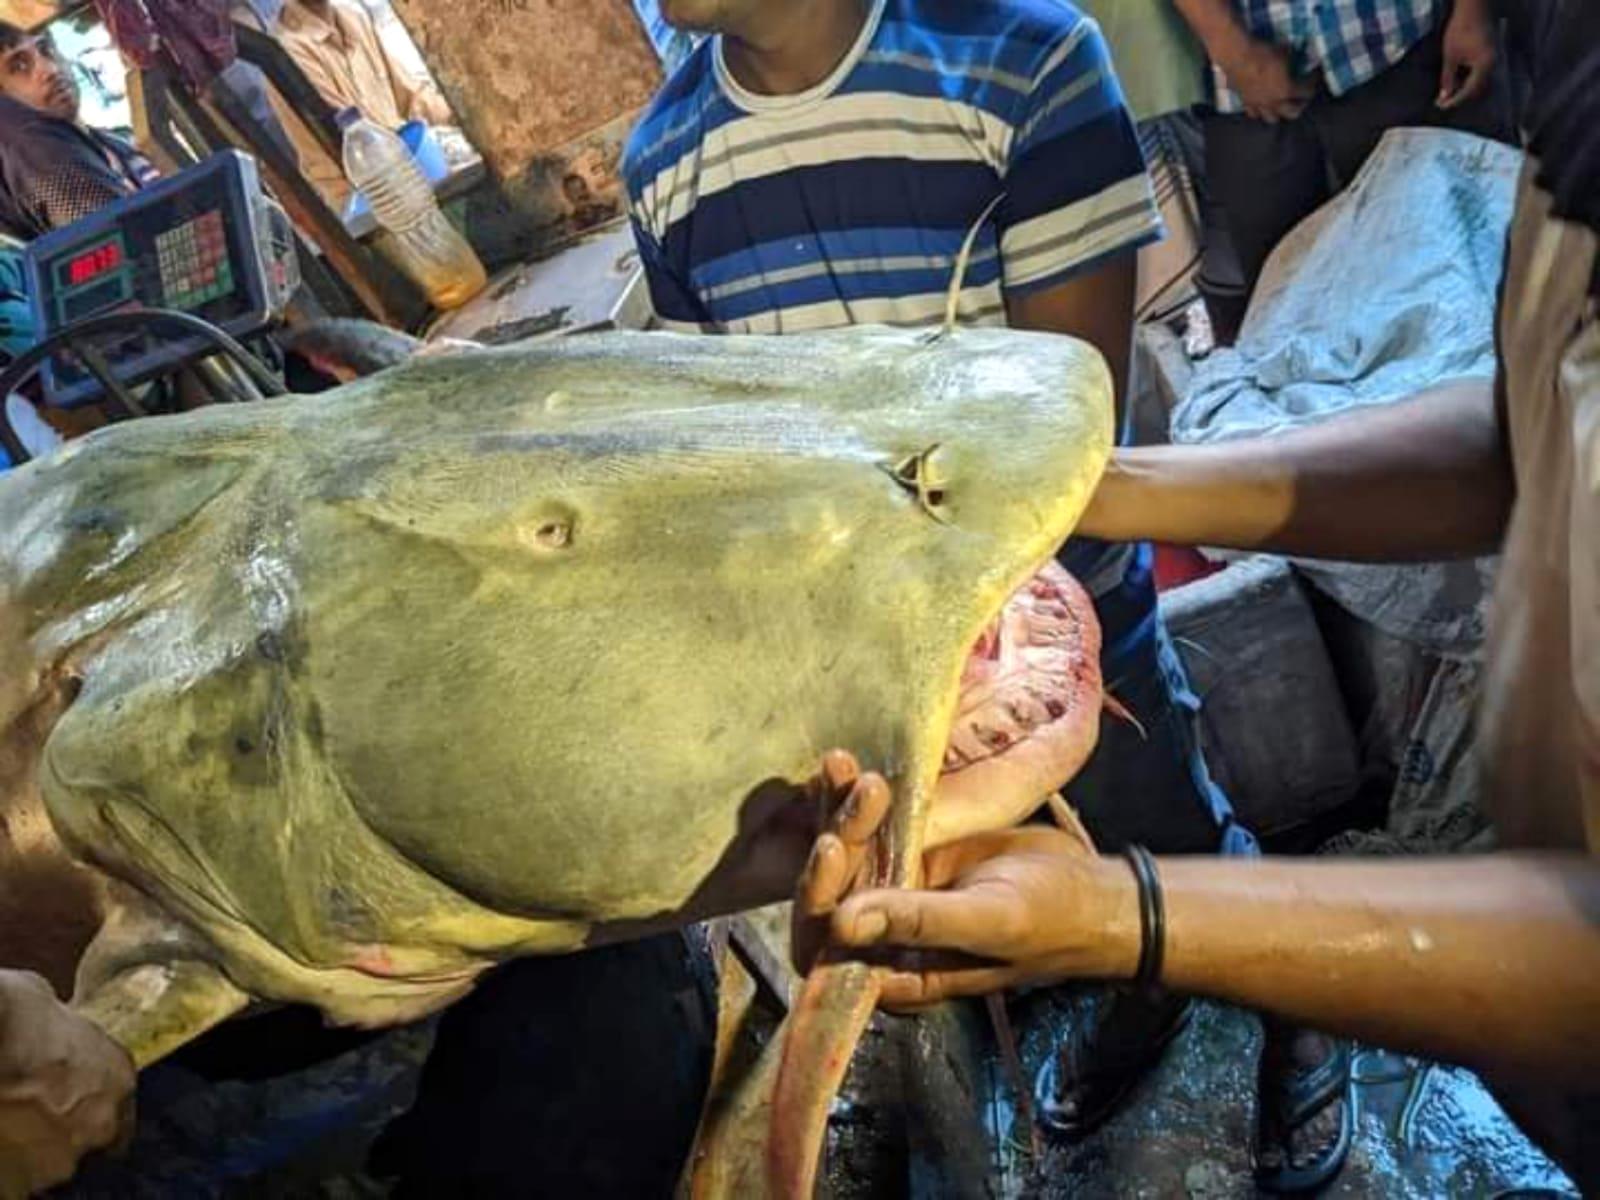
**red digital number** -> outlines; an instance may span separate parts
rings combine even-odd
[[[69,285],[75,286],[89,281],[108,271],[112,270],[121,264],[122,256],[120,244],[116,242],[109,242],[73,259],[68,266]]]

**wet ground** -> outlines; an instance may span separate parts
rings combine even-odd
[[[1254,1115],[1254,1072],[1260,1029],[1253,1018],[1234,1009],[1203,1004],[1160,1067],[1132,1097],[1120,1115],[1087,1140],[1069,1148],[1047,1146],[1040,1160],[1016,1153],[1006,1160],[1002,1195],[1077,1198],[1187,1197],[1209,1200],[1254,1196],[1248,1150]],[[1510,1187],[1542,1187],[1575,1193],[1563,1175],[1521,1136],[1470,1071],[1425,1066],[1396,1056],[1363,1050],[1356,1058],[1356,1134],[1347,1166],[1324,1196],[1390,1198],[1487,1197]],[[1067,1006],[1047,1000],[1028,1022],[1023,1051],[1029,1077],[1044,1055]],[[1010,1107],[997,1105],[1002,1125]]]
[[[1248,1153],[1258,1030],[1252,1017],[1205,1004],[1158,1069],[1140,1086],[1119,1116],[1077,1146],[1044,1145],[1036,1156],[1019,1124],[982,1006],[946,1011],[932,1019],[876,1021],[832,1119],[826,1193],[836,1200],[870,1197],[1187,1197],[1208,1200],[1253,1196]],[[242,1023],[232,1045],[149,1071],[142,1084],[140,1136],[123,1162],[92,1167],[65,1195],[81,1197],[366,1197],[392,1194],[369,1168],[369,1149],[385,1126],[412,1103],[420,1067],[434,1041],[435,1023],[389,1033],[321,1055],[289,1075],[258,1077],[284,1031]],[[1544,1187],[1575,1194],[1558,1171],[1522,1138],[1471,1074],[1365,1051],[1357,1059],[1357,1134],[1348,1166],[1326,1195],[1336,1197],[1489,1197],[1509,1187]],[[1015,1006],[1026,1078],[1031,1079],[1075,1001],[1042,995]],[[531,1179],[514,1192],[475,1190],[472,1195],[555,1195]],[[529,1127],[524,1153],[540,1133]]]

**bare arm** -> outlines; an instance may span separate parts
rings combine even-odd
[[[1507,1071],[1538,1071],[1575,1079],[1600,1065],[1600,1041],[1593,1026],[1600,1007],[1600,866],[1582,856],[1550,854],[1401,862],[1167,860],[1160,865],[1170,914],[1165,981],[1174,988],[1265,1008],[1304,1024],[1418,1054]]]
[[[1239,18],[1230,0],[1173,0],[1173,5],[1205,48],[1213,62],[1225,63],[1249,40],[1249,35]]]
[[[1499,545],[1515,492],[1508,451],[1490,382],[1448,384],[1400,405],[1344,415],[1317,426],[1280,435],[1205,446],[1162,446],[1123,450],[1116,455],[1079,531],[1108,540],[1143,540],[1276,552],[1311,557],[1381,561],[1428,560],[1488,553]]]
[[[1296,118],[1315,91],[1313,81],[1293,76],[1290,53],[1284,48],[1253,37],[1239,19],[1231,0],[1173,0],[1174,5],[1204,46],[1211,61],[1221,68],[1230,86],[1238,93],[1248,116],[1270,123]]]
[[[1136,255],[1132,250],[1114,256],[1097,268],[1057,286],[1006,298],[1008,321],[1013,328],[1064,334],[1082,339],[1093,345],[1106,359],[1112,375],[1119,428],[1125,410],[1133,330],[1136,287]]]
[[[1163,982],[1178,991],[1208,995],[1391,1048],[1507,1072],[1538,1072],[1549,1078],[1584,1078],[1600,1065],[1594,1018],[1600,1007],[1600,864],[1578,855],[1546,854],[1370,862],[1179,858],[1159,860],[1167,920]],[[814,920],[829,913],[832,938],[842,946],[952,952],[888,975],[884,995],[890,1006],[915,1007],[947,998],[1064,979],[1128,979],[1136,971],[1141,941],[1136,884],[1125,862],[1096,855],[1077,821],[1065,814],[1066,829],[1032,826],[972,837],[927,855],[925,891],[871,890],[837,903],[873,830],[839,825],[820,840],[799,892],[801,916]]]

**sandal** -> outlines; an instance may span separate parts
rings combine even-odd
[[[1040,1070],[1035,1085],[1036,1119],[1046,1132],[1066,1140],[1086,1136],[1111,1116],[1141,1079],[1158,1063],[1168,1046],[1187,1027],[1193,1012],[1192,1000],[1162,992],[1115,991],[1086,1020],[1075,1022]]]
[[[1341,1170],[1352,1146],[1355,1124],[1355,1098],[1352,1083],[1352,1055],[1349,1043],[1343,1041],[1331,1041],[1330,1053],[1317,1067],[1285,1075],[1280,1087],[1262,1090],[1256,1142],[1252,1152],[1255,1183],[1262,1190],[1276,1195],[1315,1192],[1333,1180]],[[1291,1137],[1334,1102],[1342,1103],[1338,1136],[1310,1163],[1295,1166]],[[1262,1130],[1270,1127],[1279,1133],[1278,1149],[1281,1167],[1262,1166]],[[1276,1108],[1276,1117],[1269,1122],[1269,1103]]]

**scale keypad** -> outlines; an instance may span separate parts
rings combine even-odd
[[[161,234],[155,239],[163,289],[167,304],[180,309],[195,308],[209,301],[231,294],[234,284],[221,211],[213,210]]]

